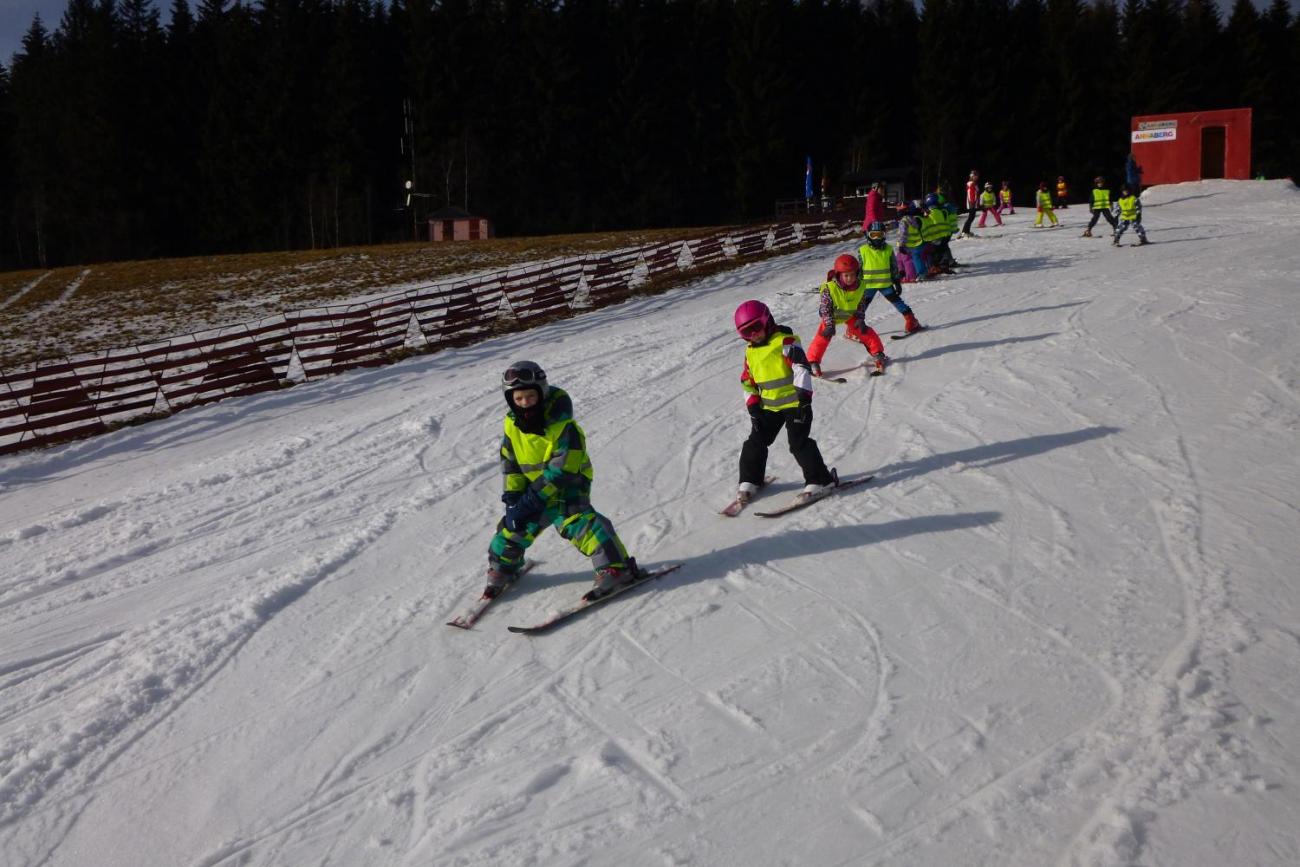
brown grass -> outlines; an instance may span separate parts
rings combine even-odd
[[[319,250],[154,260],[0,273],[0,339],[0,369],[68,355],[136,345],[213,327],[248,322],[288,310],[323,306],[366,295],[385,294],[482,270],[504,270],[530,262],[705,235],[717,229],[701,228],[499,239],[453,243],[413,243]],[[68,298],[63,296],[79,278],[82,282]]]

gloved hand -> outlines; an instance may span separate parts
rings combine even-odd
[[[864,333],[866,329],[865,320],[859,317],[851,320],[850,325],[852,326],[852,330],[858,332],[859,334]]]
[[[833,321],[823,323],[819,333],[821,337],[829,339],[835,335],[836,331],[835,325]]]
[[[763,411],[761,400],[755,400],[747,404],[747,411],[751,418],[756,421],[761,420]]]
[[[811,425],[813,416],[812,409],[812,393],[809,391],[797,389],[799,401],[798,407],[789,410],[788,420],[792,423]]]
[[[524,491],[507,491],[502,494],[501,499],[502,501],[508,508],[514,506],[524,495]]]
[[[504,519],[505,527],[513,532],[521,532],[543,510],[544,504],[541,498],[530,486],[514,504],[508,506]]]

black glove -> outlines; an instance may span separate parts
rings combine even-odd
[[[860,334],[865,333],[866,329],[865,319],[860,318],[856,318],[851,321],[851,324],[854,330]]]
[[[747,412],[753,420],[758,421],[762,418],[763,409],[761,401],[754,401],[753,403],[747,404]]]
[[[532,522],[543,509],[544,504],[541,498],[530,486],[514,504],[508,506],[504,519],[505,527],[513,532],[521,532]]]
[[[810,393],[801,390],[799,393],[799,404],[796,408],[792,408],[788,417],[789,422],[802,425],[811,425],[813,419],[812,402],[812,397]]]
[[[524,495],[525,491],[507,491],[502,494],[501,499],[502,501],[508,508],[514,506]]]
[[[835,335],[836,331],[835,325],[833,321],[824,323],[819,333],[821,337],[829,339]]]

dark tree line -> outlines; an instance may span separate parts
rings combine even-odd
[[[1282,0],[1263,10],[1239,0],[1225,20],[1210,0],[928,0],[919,9],[909,0],[397,0],[262,0],[250,5],[228,0],[172,0],[166,25],[151,0],[72,0],[55,28],[35,19],[9,65],[0,65],[0,268],[14,268],[164,256],[363,244],[411,236],[403,183],[413,178],[418,212],[451,203],[492,216],[502,235],[717,223],[769,215],[774,200],[800,197],[805,153],[834,177],[875,167],[915,165],[928,185],[941,177],[960,184],[971,166],[1021,186],[1063,173],[1081,187],[1098,171],[1115,176],[1126,152],[1131,114],[1253,106],[1255,169],[1270,176],[1294,176],[1300,152],[1300,26]]]

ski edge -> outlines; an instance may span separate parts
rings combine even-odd
[[[584,600],[561,611],[545,621],[529,626],[508,626],[507,631],[517,634],[533,635],[543,633],[580,614],[590,608],[600,605],[681,568],[684,563],[671,563],[648,571],[642,578],[595,600]]]
[[[827,498],[846,489],[870,482],[874,478],[873,474],[840,481],[837,486],[817,497],[803,501],[795,500],[783,507],[769,512],[754,512],[755,517],[774,518],[801,509]]]
[[[519,580],[536,566],[539,561],[526,560],[516,579],[495,597],[488,597],[480,595],[473,605],[451,620],[444,625],[470,631],[491,605],[512,588]]]
[[[725,506],[718,514],[728,517],[737,517],[746,507],[749,503],[741,503],[738,496]],[[773,483],[777,478],[773,475],[767,475],[764,479],[759,491]],[[750,502],[754,501],[751,498]]]

